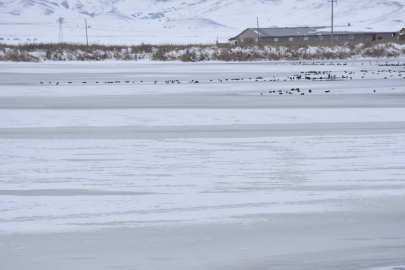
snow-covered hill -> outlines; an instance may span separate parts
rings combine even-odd
[[[60,41],[58,20],[61,16],[65,20],[62,27],[63,33],[63,42],[85,42],[85,19],[87,19],[89,42],[108,44],[171,43],[214,43],[217,37],[221,43],[238,34],[247,27],[256,27],[256,18],[259,17],[260,27],[317,26],[323,26],[330,25],[331,7],[325,0],[167,0],[0,0],[0,42],[6,43],[45,42],[56,42]],[[335,26],[346,26],[351,23],[350,30],[389,31],[397,31],[405,26],[405,0],[338,0],[338,4],[334,7],[335,13]]]

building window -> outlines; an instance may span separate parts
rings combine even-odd
[[[338,39],[338,36],[334,36],[334,39]]]
[[[243,42],[243,38],[241,38],[241,42]]]
[[[304,40],[308,40],[308,37],[304,37]]]
[[[396,33],[393,33],[392,36],[396,36]]]
[[[350,34],[349,39],[353,39],[354,37],[355,36],[351,35]]]
[[[274,38],[274,41],[278,41],[279,39],[278,38]]]
[[[323,40],[323,36],[319,36],[319,39],[322,40]]]
[[[255,41],[258,42],[258,38],[255,38]]]
[[[378,37],[378,40],[382,40],[382,37]]]
[[[293,41],[293,37],[289,37],[289,41]]]

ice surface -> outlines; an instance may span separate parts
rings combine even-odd
[[[404,58],[387,61],[322,62],[326,65],[309,65],[285,62],[233,64],[225,63],[46,63],[35,64],[0,63],[0,258],[3,269],[325,269],[394,269],[404,264],[405,180],[405,85],[402,77]],[[351,71],[354,79],[318,80],[283,80],[290,76],[311,70],[329,71],[338,77]],[[165,84],[168,79],[179,80],[181,84]],[[284,93],[299,87],[301,92]],[[104,79],[121,83],[104,84]],[[268,93],[280,90],[285,94]],[[231,78],[245,78],[237,82]],[[188,81],[199,80],[198,84]]]

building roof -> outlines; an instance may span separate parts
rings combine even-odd
[[[315,35],[320,34],[316,32],[318,31],[325,28],[319,27],[295,27],[291,28],[259,28],[259,34],[261,37],[265,37],[270,36],[268,37],[277,36],[300,36],[311,35]],[[247,28],[250,30],[256,33],[257,35],[258,29],[256,28]]]
[[[330,35],[330,27],[287,27],[283,28],[259,28],[259,37],[285,37],[302,36],[325,35]],[[373,32],[345,31],[334,30],[334,34],[338,35],[341,34],[369,34]],[[248,30],[252,31],[257,34],[258,32],[258,28],[248,28],[240,34],[232,39],[236,38],[243,33]]]

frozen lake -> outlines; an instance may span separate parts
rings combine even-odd
[[[91,63],[0,63],[0,214],[0,270],[50,269],[230,269],[234,270],[281,269],[405,269],[405,59],[309,62],[195,63],[113,62]]]

